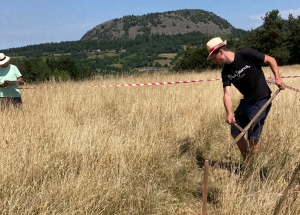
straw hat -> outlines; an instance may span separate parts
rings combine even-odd
[[[213,52],[227,44],[227,43],[226,39],[225,41],[221,41],[223,40],[219,37],[216,37],[207,42],[206,46],[209,53],[208,58],[207,56],[207,60],[211,59],[210,57]]]
[[[10,57],[6,56],[2,53],[0,53],[0,65],[4,65],[6,63],[10,60]]]

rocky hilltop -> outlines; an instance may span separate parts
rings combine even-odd
[[[191,9],[187,9],[183,10],[171,11],[160,13],[152,13],[140,16],[136,16],[132,15],[121,18],[108,21],[98,25],[86,33],[80,40],[110,40],[120,38],[135,39],[138,35],[147,34],[151,34],[170,35],[183,34],[191,32],[200,32],[207,35],[220,34],[227,34],[232,32],[235,28],[227,21],[211,12],[198,9],[193,10]]]

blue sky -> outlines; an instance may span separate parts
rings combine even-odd
[[[3,49],[45,43],[80,40],[85,33],[97,25],[109,20],[116,18],[121,18],[127,15],[142,15],[150,13],[161,12],[184,9],[200,9],[212,12],[225,19],[236,28],[247,30],[260,26],[263,22],[261,18],[274,9],[279,9],[282,18],[286,18],[290,12],[295,17],[300,16],[300,4],[299,0],[260,0],[242,1],[232,0],[222,1],[200,0],[9,0],[2,3],[0,25],[1,29],[0,38],[0,50]]]

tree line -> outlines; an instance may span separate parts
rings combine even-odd
[[[227,46],[233,51],[237,51],[246,48],[252,48],[274,57],[279,65],[285,65],[300,64],[300,16],[295,18],[290,13],[288,20],[284,20],[279,14],[279,10],[274,10],[267,13],[263,19],[263,24],[260,28],[250,31],[244,36],[240,38],[236,38],[231,35],[223,39],[227,39]],[[207,56],[207,50],[205,45],[209,38],[205,37],[202,45],[198,46],[191,46],[187,47],[180,60],[177,61],[173,69],[177,71],[184,70],[201,70],[209,68],[214,68],[218,67],[211,62],[207,62],[206,58]]]
[[[45,61],[43,58],[39,58],[23,59],[21,60],[17,58],[12,58],[10,63],[16,65],[21,72],[23,77],[25,81],[32,82],[41,82],[48,81],[53,79],[62,81],[75,80],[81,80],[90,78],[96,73],[90,67],[86,66],[78,66],[75,61],[70,58],[62,57],[58,59],[51,59],[47,58]]]

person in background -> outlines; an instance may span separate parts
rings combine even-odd
[[[234,139],[241,133],[233,124],[235,121],[240,127],[244,128],[258,112],[261,108],[269,99],[272,93],[266,81],[262,68],[262,64],[267,64],[271,69],[275,78],[275,82],[278,87],[284,87],[285,85],[280,77],[279,70],[276,60],[272,57],[252,49],[247,49],[236,52],[233,52],[228,49],[226,41],[222,41],[221,37],[216,37],[207,42],[206,46],[209,54],[207,58],[208,60],[212,60],[217,64],[223,67],[221,74],[222,75],[223,89],[223,100],[226,113],[226,122],[231,125],[231,134]],[[244,136],[237,143],[244,160],[246,160],[249,155],[254,155],[258,153],[260,148],[259,144],[259,140],[264,124],[266,118],[271,107],[271,103],[255,122],[248,131],[248,137],[249,145]],[[233,84],[243,96],[243,97],[233,115],[232,109],[231,86]]]
[[[15,65],[9,64],[10,57],[6,56],[2,53],[0,53],[0,95],[1,109],[5,108],[11,105],[15,107],[20,107],[22,106],[22,102],[21,95],[18,85],[24,83],[22,76],[19,70]]]

